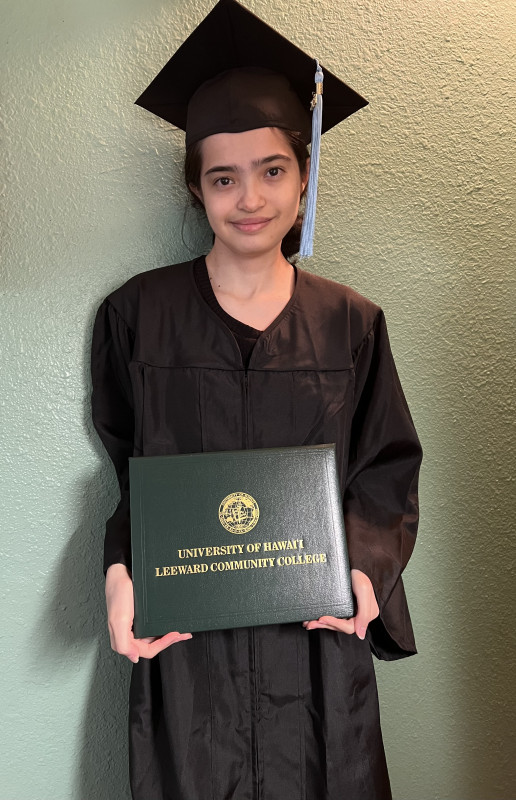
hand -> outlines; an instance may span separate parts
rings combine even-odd
[[[108,624],[111,647],[118,653],[125,656],[134,663],[138,662],[140,657],[151,658],[172,644],[192,638],[191,633],[181,634],[177,632],[169,633],[161,637],[153,637],[138,639],[134,637],[132,630],[134,615],[134,605],[133,582],[124,564],[113,564],[108,569],[106,575],[106,601],[108,617]]]
[[[330,616],[322,616],[317,620],[309,621],[302,623],[306,630],[313,630],[317,628],[322,628],[350,634],[355,633],[360,639],[364,640],[369,622],[379,616],[379,609],[371,582],[368,576],[359,570],[351,569],[351,575],[353,592],[357,601],[357,613],[355,617],[348,619],[342,619]]]

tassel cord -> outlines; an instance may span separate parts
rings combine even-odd
[[[315,76],[316,90],[313,101],[312,122],[312,133],[310,163],[309,177],[304,216],[301,235],[300,258],[310,257],[313,253],[313,241],[314,237],[318,182],[321,139],[323,104],[322,86],[324,77],[318,61],[316,59],[316,72]]]

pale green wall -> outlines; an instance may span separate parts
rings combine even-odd
[[[421,655],[401,663],[378,665],[386,745],[396,800],[509,800],[516,797],[516,778],[508,740],[514,728],[513,558],[508,547],[514,536],[514,310],[514,111],[513,90],[516,3],[509,0],[289,0],[247,0],[247,5],[314,54],[371,100],[371,105],[325,137],[314,271],[346,282],[384,306],[403,383],[427,454],[423,471],[421,538],[406,578]],[[103,521],[115,501],[113,476],[89,423],[87,357],[93,312],[102,296],[135,272],[189,257],[180,235],[184,197],[177,185],[183,136],[131,104],[183,37],[210,9],[209,0],[2,0],[2,44],[4,217],[2,226],[1,413],[2,697],[0,800],[121,800],[126,797],[125,706],[128,666],[109,652],[102,604],[101,547]]]

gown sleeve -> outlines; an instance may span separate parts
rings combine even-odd
[[[348,474],[344,495],[344,511],[351,567],[359,569],[369,576],[374,588],[380,611],[379,617],[370,623],[367,635],[373,652],[381,659],[392,660],[413,654],[416,650],[401,574],[409,559],[414,546],[418,521],[418,504],[417,487],[422,451],[399,380],[391,351],[383,312],[379,311],[372,328],[359,346],[355,359],[355,391]]]
[[[113,563],[122,563],[131,569],[130,519],[128,458],[133,455],[134,443],[134,408],[129,368],[134,339],[133,332],[107,299],[100,307],[96,317],[93,333],[91,366],[92,374],[92,417],[95,428],[115,467],[120,489],[120,501],[114,513],[107,522],[104,550],[104,573]]]

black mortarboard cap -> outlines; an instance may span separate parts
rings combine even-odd
[[[310,141],[310,105],[314,88],[315,60],[234,0],[221,0],[180,47],[135,103],[186,131],[186,145],[215,133],[238,132],[269,126],[298,131],[306,142]],[[323,133],[367,104],[366,100],[325,68],[324,73],[324,112],[322,122]]]

